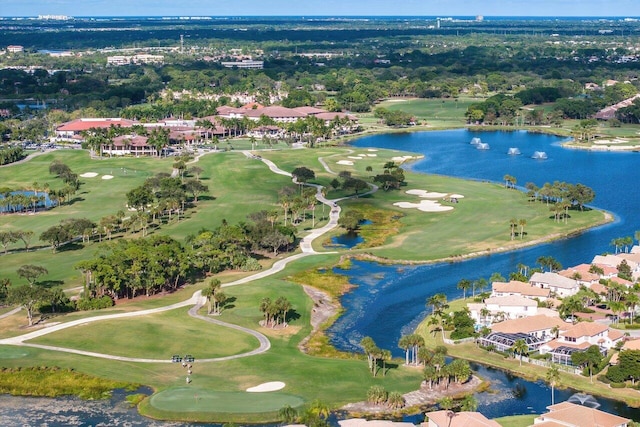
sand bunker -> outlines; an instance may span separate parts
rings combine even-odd
[[[407,189],[406,194],[419,196],[419,197],[423,198],[427,198],[438,199],[447,196],[447,193],[431,192],[429,192],[425,190],[415,189],[411,189],[413,190],[408,190]]]
[[[378,150],[379,149],[374,149],[371,148],[367,149],[367,151],[372,152],[377,152]]]
[[[377,157],[377,154],[368,153],[367,156],[370,157]]]
[[[342,165],[348,165],[350,166],[354,164],[354,162],[353,161],[345,160],[344,160],[337,161],[337,164]]]
[[[453,210],[453,207],[449,206],[443,206],[436,201],[430,200],[422,200],[418,203],[406,202],[397,202],[393,205],[402,208],[409,209],[414,208],[424,212],[440,212]]]
[[[450,198],[455,199],[460,199],[464,198],[464,196],[459,194],[453,194],[449,195]]]
[[[101,178],[104,180],[109,180],[115,178],[111,175],[103,175]]]
[[[88,172],[78,175],[83,178],[92,178],[97,176],[98,174],[99,173],[91,172]]]
[[[403,162],[412,159],[416,158],[417,159],[419,157],[409,156],[395,156],[397,157],[392,157],[391,160],[395,162]]]
[[[261,384],[257,386],[246,389],[247,392],[266,392],[277,391],[283,389],[285,386],[285,382],[276,381],[274,382],[269,382]]]
[[[363,157],[357,156],[348,156],[349,160],[350,159],[360,160],[364,158]]]

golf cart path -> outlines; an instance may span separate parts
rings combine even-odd
[[[202,298],[201,291],[196,291],[190,298],[184,301],[162,307],[131,312],[111,314],[80,319],[68,322],[55,324],[23,335],[0,340],[0,345],[8,345],[25,346],[49,350],[65,352],[94,357],[128,362],[149,363],[172,363],[171,359],[154,359],[126,357],[61,347],[27,343],[26,341],[68,328],[104,320],[109,320],[144,316],[190,306],[189,315],[204,321],[244,332],[255,337],[259,342],[259,347],[249,352],[224,357],[205,359],[199,359],[200,362],[213,362],[231,360],[255,355],[263,353],[270,349],[270,342],[266,336],[258,331],[197,314],[198,310],[206,303],[206,298]],[[304,183],[317,189],[316,200],[331,207],[329,221],[325,226],[313,230],[303,238],[300,245],[302,252],[275,262],[269,269],[229,283],[222,284],[222,288],[246,283],[275,274],[283,270],[287,264],[301,258],[319,253],[312,248],[312,241],[324,234],[338,225],[338,221],[341,210],[336,202],[353,197],[349,196],[337,199],[327,199],[322,193],[322,185]],[[256,156],[245,150],[243,154],[249,158],[260,159],[274,173],[290,177],[296,182],[290,173],[279,168],[270,160]],[[363,195],[371,194],[378,190],[377,186],[370,184],[371,190]]]

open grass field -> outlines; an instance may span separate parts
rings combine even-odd
[[[239,331],[212,324],[203,324],[202,320],[185,316],[187,307],[162,313],[149,315],[142,321],[123,319],[85,324],[63,330],[29,341],[38,344],[51,345],[128,357],[155,359],[170,359],[172,355],[197,354],[199,358],[207,359],[243,353],[259,347],[256,339]],[[222,345],[211,345],[211,343],[226,343]]]
[[[401,110],[414,116],[421,121],[426,121],[428,125],[439,127],[461,126],[466,123],[465,114],[469,106],[484,101],[480,98],[459,97],[461,98],[425,99],[397,98],[384,101],[380,103],[377,107],[385,108],[391,110]]]

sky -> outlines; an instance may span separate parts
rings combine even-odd
[[[0,17],[50,15],[87,16],[440,16],[444,17],[451,16],[577,16],[636,17],[640,16],[640,0],[320,0],[120,0],[0,0]]]

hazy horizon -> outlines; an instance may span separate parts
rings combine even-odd
[[[239,7],[237,0],[193,0],[186,4],[164,0],[139,0],[135,1],[121,0],[88,0],[84,1],[68,0],[4,0],[0,5],[0,17],[32,17],[40,15],[63,15],[75,17],[149,17],[180,16],[232,17],[271,16],[294,17],[312,16],[319,17],[382,16],[397,17],[473,16],[480,15],[488,17],[532,17],[551,18],[556,17],[619,18],[640,16],[640,0],[620,0],[613,4],[608,0],[486,0],[482,2],[471,2],[467,0],[403,0],[395,3],[384,0],[329,0],[304,2],[287,0],[243,0]]]

